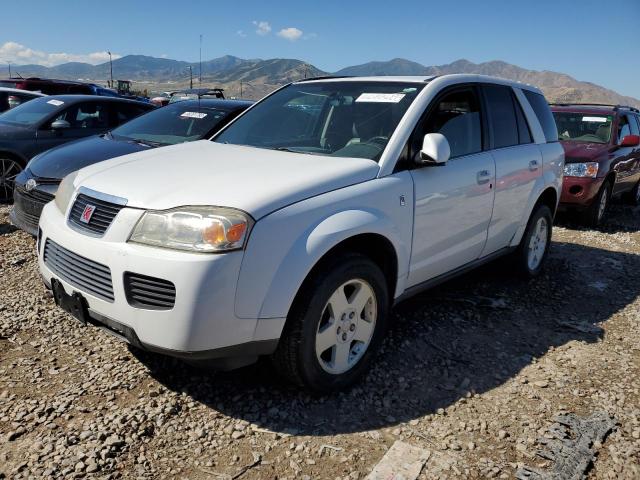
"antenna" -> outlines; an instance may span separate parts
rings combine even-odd
[[[202,39],[203,35],[201,33],[200,35],[200,49],[199,68],[199,82],[201,88],[202,80]]]

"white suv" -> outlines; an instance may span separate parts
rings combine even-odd
[[[138,153],[95,164],[65,178],[54,201],[44,207],[38,240],[39,266],[45,282],[52,288],[57,303],[83,322],[101,327],[138,347],[225,369],[240,366],[269,354],[282,374],[300,385],[320,392],[349,386],[368,369],[386,332],[389,307],[407,296],[502,255],[512,254],[514,265],[527,276],[538,275],[548,249],[562,178],[564,158],[550,110],[541,92],[530,86],[477,75],[449,75],[437,77],[328,78],[297,82],[281,88],[246,111],[212,139]]]

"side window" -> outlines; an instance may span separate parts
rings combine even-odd
[[[618,144],[621,143],[622,139],[626,136],[631,134],[631,130],[628,118],[626,115],[621,115],[619,118],[617,134]]]
[[[494,85],[487,85],[483,87],[487,101],[488,117],[493,139],[493,143],[492,147],[497,149],[517,145],[519,142],[518,126],[510,87]]]
[[[630,130],[632,135],[639,135],[640,133],[637,122],[637,116],[633,115],[627,115],[628,121],[630,128]]]
[[[54,120],[64,120],[70,123],[70,128],[77,129],[99,129],[108,128],[108,114],[106,106],[102,103],[96,102],[89,102],[72,106],[60,113]]]
[[[476,92],[473,88],[454,91],[437,100],[437,104],[430,112],[423,125],[421,134],[416,136],[416,141],[420,145],[414,145],[414,151],[419,151],[425,134],[430,133],[440,133],[446,137],[450,145],[452,158],[468,155],[482,151],[482,132],[480,110],[480,103]]]
[[[136,117],[149,111],[140,107],[135,105],[125,104],[115,102],[111,105],[113,109],[110,124],[111,127],[115,127],[127,122],[132,119]]]
[[[542,128],[547,142],[553,142],[558,141],[558,133],[555,121],[548,104],[544,96],[529,90],[523,89],[525,96],[533,109]]]
[[[512,93],[512,99],[515,107],[518,127],[519,144],[529,144],[533,142],[528,123],[525,116],[520,103],[517,97]]]

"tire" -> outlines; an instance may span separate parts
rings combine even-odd
[[[611,196],[612,187],[610,181],[605,181],[600,190],[589,207],[584,213],[583,218],[583,223],[586,225],[594,228],[600,225],[606,214]]]
[[[627,202],[628,203],[634,206],[636,206],[640,205],[640,181],[638,181],[626,198]]]
[[[344,253],[319,267],[304,283],[288,316],[283,333],[272,359],[278,372],[291,382],[314,392],[325,393],[344,389],[352,385],[366,373],[386,333],[389,307],[389,295],[385,276],[379,267],[367,257],[354,253]]]
[[[21,162],[14,158],[4,156],[0,156],[0,204],[12,203],[13,199],[13,191],[15,184],[15,178],[23,169]]]
[[[513,255],[514,265],[518,274],[525,278],[533,278],[539,275],[543,267],[546,260],[551,242],[553,218],[551,211],[548,206],[541,204],[534,209],[531,215],[521,241],[517,249]]]

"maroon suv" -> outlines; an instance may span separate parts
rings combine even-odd
[[[565,151],[565,164],[563,186],[560,202],[560,209],[580,214],[582,220],[589,225],[596,226],[602,221],[612,197],[622,197],[634,204],[640,204],[640,112],[637,108],[610,105],[584,104],[554,104],[552,109],[558,129],[559,137]]]

